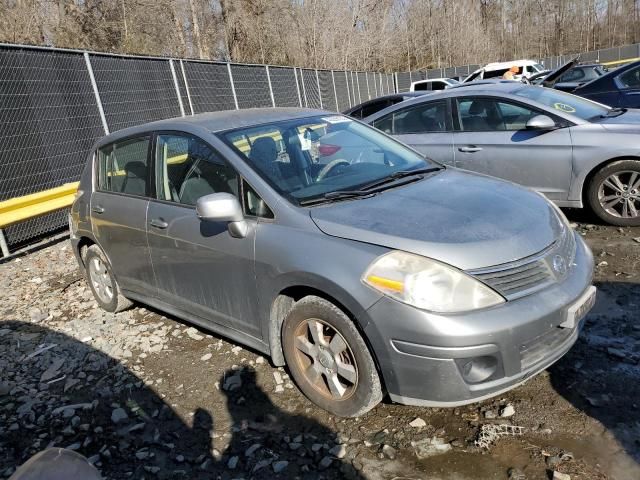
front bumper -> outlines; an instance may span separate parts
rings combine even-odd
[[[584,295],[591,285],[593,268],[593,256],[583,240],[577,234],[575,260],[565,280],[536,293],[489,309],[456,315],[440,315],[426,312],[385,297],[368,309],[368,320],[365,333],[375,352],[387,390],[392,400],[402,404],[429,406],[458,406],[486,399],[518,386],[562,357],[577,340],[581,324],[566,329],[558,326],[566,320],[568,309]],[[471,359],[489,359],[493,369],[488,377],[475,381],[466,369]]]

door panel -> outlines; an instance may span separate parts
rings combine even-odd
[[[526,108],[521,105],[481,98],[465,98],[458,100],[458,109],[460,116],[460,126],[462,130],[454,133],[454,147],[455,163],[457,167],[501,178],[530,187],[544,194],[551,200],[567,200],[570,186],[572,167],[572,145],[570,133],[568,128],[546,131],[525,130],[525,124],[528,119],[540,113]]]
[[[255,220],[248,220],[250,227],[246,238],[234,238],[229,234],[226,222],[201,221],[197,216],[194,205],[200,197],[215,193],[238,194],[238,175],[209,145],[200,139],[186,134],[169,133],[156,136],[155,154],[157,199],[150,202],[147,220],[148,241],[160,300],[206,320],[261,338],[257,312],[254,258]]]
[[[412,134],[394,135],[398,140],[414,148],[427,157],[443,164],[454,166],[453,135],[451,132],[431,132],[433,133]]]
[[[233,238],[228,232],[226,223],[201,221],[192,207],[152,201],[149,206],[149,217],[148,236],[151,256],[156,274],[159,298],[163,301],[202,318],[248,333],[260,339],[261,335],[258,325],[254,262],[255,221],[245,238]],[[162,226],[152,226],[152,221]]]
[[[124,140],[103,147],[97,152],[98,172],[98,188],[91,196],[91,214],[92,228],[98,242],[109,259],[114,273],[122,289],[136,292],[144,296],[155,296],[155,281],[148,250],[146,234],[146,217],[148,204],[149,180],[148,158],[149,136],[143,136]]]

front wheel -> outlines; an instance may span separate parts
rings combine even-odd
[[[293,378],[300,389],[312,402],[331,413],[343,417],[353,417],[363,415],[382,400],[382,388],[375,364],[364,341],[354,324],[344,312],[328,301],[314,296],[308,296],[296,303],[284,321],[282,334],[284,355]]]
[[[609,164],[596,173],[589,186],[587,193],[589,205],[598,217],[609,224],[620,226],[640,226],[640,161],[634,160],[619,160]]]
[[[108,262],[102,250],[96,245],[92,245],[87,249],[84,259],[86,277],[95,299],[101,308],[109,312],[119,312],[129,308],[133,303],[122,294]]]

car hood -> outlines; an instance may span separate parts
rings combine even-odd
[[[634,109],[630,108],[623,114],[614,117],[599,119],[598,123],[604,126],[607,130],[622,131],[632,133],[640,133],[640,109]]]
[[[540,195],[511,183],[488,177],[449,168],[423,180],[384,191],[375,196],[315,207],[310,210],[311,217],[320,230],[329,235],[406,251],[432,258],[465,270],[487,267],[518,260],[542,251],[557,239],[564,227],[553,207]]]

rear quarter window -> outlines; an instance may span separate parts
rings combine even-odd
[[[150,136],[143,136],[119,141],[103,147],[98,150],[98,188],[103,191],[141,196],[149,196],[148,161],[148,156],[150,141]]]

